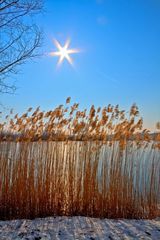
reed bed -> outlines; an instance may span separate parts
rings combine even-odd
[[[139,112],[137,106],[133,105],[128,113],[123,110],[120,111],[118,105],[114,107],[110,105],[101,109],[93,106],[88,110],[79,111],[76,103],[70,106],[70,98],[67,98],[65,106],[61,105],[52,111],[42,112],[39,107],[34,111],[30,108],[22,116],[14,115],[12,109],[6,119],[0,126],[0,219],[26,218],[30,218],[61,215],[79,215],[96,217],[119,218],[153,218],[160,215],[159,207],[160,201],[160,133],[151,135],[147,129],[143,129],[143,121],[139,116]]]

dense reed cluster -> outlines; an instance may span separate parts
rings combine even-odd
[[[42,112],[39,107],[33,112],[31,107],[22,116],[14,115],[12,109],[10,115],[6,116],[6,121],[0,125],[0,219],[44,217],[51,215],[81,215],[99,217],[119,218],[123,217],[128,218],[152,218],[159,215],[160,193],[160,132],[153,135],[146,129],[143,129],[143,123],[142,119],[138,117],[139,113],[137,106],[133,105],[128,113],[119,109],[118,105],[114,107],[110,105],[101,109],[93,106],[88,110],[79,111],[77,102],[70,106],[70,98],[67,98],[65,106],[61,105],[53,110],[46,112]]]

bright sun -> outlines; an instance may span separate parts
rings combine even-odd
[[[60,65],[63,61],[64,59],[69,60],[67,61],[71,64],[73,64],[73,61],[71,57],[70,58],[70,54],[78,53],[80,51],[77,49],[68,49],[70,42],[70,40],[68,39],[63,47],[60,44],[57,40],[54,40],[54,43],[57,48],[60,51],[52,52],[49,54],[52,56],[58,56],[59,58],[58,65]]]

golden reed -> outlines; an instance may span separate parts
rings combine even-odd
[[[58,215],[80,215],[97,217],[120,218],[152,218],[160,215],[159,207],[160,201],[160,133],[152,134],[146,129],[143,129],[143,121],[139,116],[139,112],[135,103],[127,114],[124,110],[119,110],[119,106],[113,106],[109,105],[103,108],[96,108],[92,105],[89,111],[86,110],[80,111],[77,103],[70,106],[70,98],[67,98],[65,106],[61,105],[53,110],[46,112],[40,111],[39,107],[34,111],[30,107],[22,116],[14,115],[12,109],[7,117],[6,115],[6,121],[0,124],[0,219],[27,218],[31,218]],[[157,122],[157,130],[159,125]]]

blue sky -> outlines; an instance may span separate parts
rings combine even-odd
[[[51,109],[65,101],[66,97],[71,96],[73,102],[80,102],[80,108],[88,107],[93,104],[97,106],[103,106],[109,103],[113,104],[119,104],[120,108],[128,110],[132,103],[136,103],[138,105],[146,127],[154,129],[155,122],[160,121],[160,0],[66,0],[49,0],[45,1],[45,13],[36,19],[37,23],[44,29],[44,42],[42,50],[45,53],[43,57],[33,62],[29,62],[21,69],[22,73],[16,76],[15,78],[18,89],[15,95],[0,95],[1,102],[9,108],[14,108],[16,112],[23,112],[30,106],[36,107],[40,105],[43,110]],[[57,58],[48,56],[47,53],[56,50],[52,40],[55,38],[63,45],[69,36],[71,40],[70,48],[80,48],[80,53],[72,55],[74,62],[74,68],[66,61],[57,69]]]

